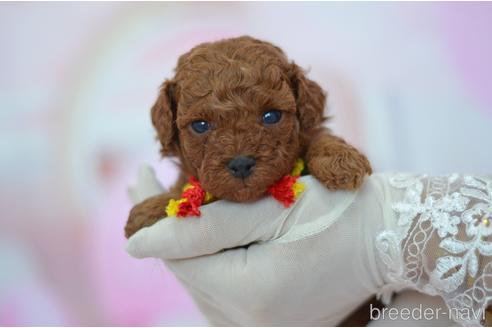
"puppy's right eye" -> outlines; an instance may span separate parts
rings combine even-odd
[[[206,121],[202,120],[198,120],[191,123],[191,126],[194,131],[199,134],[200,134],[204,133],[210,129],[210,124]]]
[[[263,113],[262,118],[262,122],[267,125],[270,125],[275,124],[279,122],[282,116],[282,112],[278,110],[274,109],[273,109]]]

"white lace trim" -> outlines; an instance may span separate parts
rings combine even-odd
[[[392,207],[397,215],[396,227],[381,232],[376,238],[376,247],[382,261],[387,267],[387,277],[391,283],[384,289],[383,301],[388,301],[389,291],[396,291],[409,287],[431,295],[441,295],[449,308],[454,320],[462,325],[480,325],[483,312],[492,299],[492,242],[486,241],[492,234],[492,179],[469,176],[462,176],[455,174],[445,177],[433,177],[399,174],[391,177],[388,182],[392,187],[404,190],[403,199],[393,202]],[[475,316],[455,315],[467,310]]]

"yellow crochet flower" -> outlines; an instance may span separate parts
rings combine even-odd
[[[291,172],[291,175],[294,176],[300,176],[302,172],[304,169],[304,161],[301,159],[297,159],[297,160],[293,169]]]
[[[295,182],[292,187],[292,189],[294,193],[294,197],[297,199],[300,194],[305,190],[305,185],[303,183],[299,182]]]
[[[215,200],[213,195],[209,192],[207,192],[205,193],[204,202],[205,204],[209,203]]]
[[[180,198],[182,199],[174,200],[176,199],[171,199],[166,207],[166,213],[168,217],[172,217],[176,216],[179,210],[179,205],[187,200],[184,198]]]

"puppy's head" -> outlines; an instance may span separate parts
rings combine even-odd
[[[321,88],[314,82],[306,78],[303,71],[295,64],[288,61],[281,49],[270,44],[248,37],[240,37],[212,43],[201,44],[179,58],[174,78],[163,83],[159,97],[151,110],[152,120],[162,147],[161,151],[164,156],[179,156],[184,172],[198,178],[205,190],[220,198],[236,201],[248,201],[256,199],[263,195],[269,186],[290,172],[297,158],[301,156],[314,130],[322,123],[325,95]]]

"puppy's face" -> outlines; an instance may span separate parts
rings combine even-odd
[[[161,96],[152,110],[153,123],[158,131],[164,154],[178,155],[186,173],[197,177],[204,188],[218,198],[244,202],[257,199],[265,193],[268,187],[290,172],[296,159],[301,155],[305,137],[305,125],[316,125],[321,122],[325,96],[317,85],[318,97],[322,96],[318,108],[304,109],[299,104],[299,98],[305,96],[305,90],[311,82],[299,81],[300,70],[292,71],[293,64],[289,65],[280,50],[270,45],[248,39],[228,39],[225,44],[217,43],[196,48],[180,60],[174,81],[165,83]],[[258,52],[257,57],[244,51],[237,55],[237,49],[245,48],[244,43]]]
[[[237,201],[246,201],[255,199],[263,195],[269,186],[289,172],[299,154],[299,124],[296,112],[296,102],[290,85],[284,80],[278,67],[268,68],[277,71],[270,74],[261,74],[261,70],[243,63],[236,63],[227,68],[226,72],[214,71],[208,76],[204,74],[191,79],[182,81],[180,97],[177,106],[177,123],[182,161],[186,166],[199,180],[204,188],[219,198]],[[210,85],[206,95],[202,97],[197,92],[204,92],[203,88],[197,88],[196,85]]]

